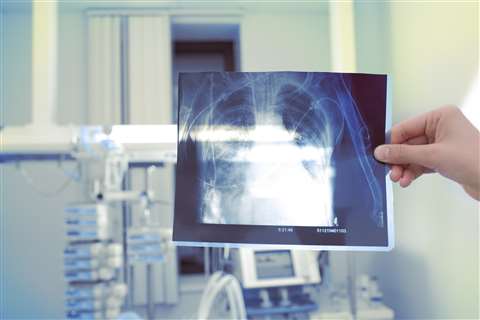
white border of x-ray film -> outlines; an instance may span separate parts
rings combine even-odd
[[[391,251],[394,247],[394,223],[393,194],[392,182],[389,177],[389,170],[386,171],[385,178],[385,184],[387,216],[387,246],[365,246],[321,245],[303,245],[281,244],[266,244],[244,243],[210,242],[172,241],[176,246],[206,247],[225,248],[239,248],[243,247],[259,249],[268,249],[279,250],[277,249],[310,250],[339,251]],[[387,83],[385,125],[386,143],[390,143],[390,139],[392,122],[392,89],[391,76],[387,74]],[[295,228],[296,226],[284,226]],[[282,237],[280,233],[278,237]]]
[[[383,250],[378,251],[389,251],[393,249],[395,244],[394,219],[393,188],[391,179],[389,177],[390,170],[387,170],[385,177],[386,197],[387,205],[386,203],[387,211],[387,224],[388,242],[388,246]],[[391,143],[392,112],[392,101],[393,97],[392,92],[393,85],[391,76],[387,74],[387,81],[386,114],[385,125],[386,143]]]

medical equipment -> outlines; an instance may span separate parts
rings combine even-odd
[[[84,243],[95,243],[101,241],[107,241],[112,238],[112,233],[111,226],[109,222],[108,209],[106,205],[101,203],[92,203],[90,204],[75,204],[68,206],[65,210],[65,218],[67,241],[75,246],[76,245]],[[103,251],[107,250],[111,250],[115,253],[121,254],[121,249],[114,245],[110,245],[107,249],[103,248]],[[99,250],[102,251],[101,246],[96,246],[93,250],[94,252]],[[71,253],[75,252],[74,248]]]
[[[65,278],[68,284],[65,294],[66,319],[95,319],[114,318],[119,315],[128,289],[123,283],[119,283],[119,274],[123,261],[123,250],[121,245],[113,242],[109,221],[107,205],[102,203],[88,203],[86,204],[72,204],[65,209],[67,230],[67,238],[68,244],[64,251]]]
[[[155,166],[141,166],[144,175],[142,191],[130,201],[138,205],[138,210],[136,215],[132,217],[132,221],[126,231],[126,242],[130,290],[130,305],[134,307],[145,307],[145,315],[147,319],[156,319],[155,306],[159,304],[171,305],[177,303],[179,299],[176,247],[171,243],[171,230],[161,226],[153,216],[153,209],[155,204],[165,204],[165,201],[155,200],[152,186],[150,185],[151,175],[155,171]]]
[[[177,269],[176,264],[176,248],[172,245],[171,238],[171,231],[165,228],[160,228],[157,226],[146,227],[147,226],[128,229],[127,244],[127,250],[129,265],[136,270],[137,273],[144,271],[144,278],[145,290],[134,290],[134,303],[137,305],[146,305],[147,319],[155,319],[155,303],[173,304],[177,302],[179,298]]]
[[[357,295],[358,299],[357,300],[358,308],[375,308],[382,305],[383,299],[383,294],[381,291],[376,277],[372,277],[364,274],[359,277],[357,284]]]
[[[148,263],[161,262],[164,260],[164,254],[168,247],[172,245],[171,240],[171,233],[168,229],[162,228],[152,220],[152,214],[153,200],[152,202],[153,192],[149,184],[150,178],[150,174],[154,168],[152,167],[145,169],[145,190],[140,193],[139,201],[141,212],[138,225],[128,229],[127,236],[128,249],[127,253],[131,262],[144,262]]]
[[[242,248],[232,252],[235,269],[235,274],[240,280],[243,287],[248,289],[259,288],[301,285],[319,284],[321,280],[314,253],[310,251],[296,250],[281,250],[259,249]]]
[[[25,130],[1,130],[0,135],[4,142],[0,156],[0,163],[21,163],[31,161],[41,161],[76,162],[78,173],[69,174],[69,181],[75,175],[77,181],[88,184],[91,203],[75,204],[66,207],[64,219],[68,244],[64,252],[65,277],[70,287],[95,282],[107,282],[122,280],[128,287],[128,307],[140,307],[147,306],[149,318],[154,319],[154,305],[159,303],[174,304],[179,300],[176,258],[176,248],[171,245],[171,231],[161,228],[147,219],[139,225],[131,226],[131,221],[135,219],[132,211],[128,208],[120,215],[113,217],[109,209],[121,204],[124,209],[140,203],[142,219],[149,216],[153,205],[163,202],[153,198],[153,193],[147,181],[143,190],[131,190],[124,182],[127,172],[137,168],[150,172],[152,167],[160,167],[176,161],[175,143],[176,139],[176,126],[114,126],[110,127],[88,126],[58,130],[58,127],[51,127],[43,133],[41,141],[46,142],[33,145],[24,139]],[[78,301],[69,297],[66,304],[67,318],[104,318],[108,314],[111,319],[120,311],[121,302],[103,299],[99,310],[99,303]],[[111,218],[115,218],[117,223],[112,224]],[[113,244],[112,239],[120,243]]]
[[[143,227],[145,228],[130,228],[128,231],[127,244],[128,242],[128,256],[131,263],[142,262],[148,263],[151,262],[160,262],[164,261],[165,256],[164,254],[167,248],[171,244],[169,240],[171,236],[171,232],[168,232],[168,229],[154,228]]]
[[[234,274],[241,282],[246,309],[246,313],[249,318],[254,318],[282,314],[304,314],[316,310],[319,306],[310,298],[309,287],[320,284],[321,280],[315,252],[305,251],[261,249],[241,248],[232,252],[232,258]]]

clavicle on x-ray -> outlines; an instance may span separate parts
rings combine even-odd
[[[363,229],[385,230],[386,214],[386,194],[385,167],[372,158],[374,144],[383,143],[385,139],[386,99],[386,76],[330,73],[272,72],[268,73],[193,73],[180,75],[179,122],[179,144],[177,178],[177,197],[181,194],[182,200],[176,201],[175,224],[181,225],[183,221],[208,226],[230,225],[263,227],[264,232],[280,226],[292,227],[292,233],[317,227],[335,234],[344,233],[344,239],[355,239],[356,225]],[[353,95],[360,95],[362,111]],[[303,240],[297,243],[288,240],[288,244],[308,244]],[[375,142],[370,132],[376,133]],[[374,92],[365,95],[365,90]],[[213,239],[198,239],[207,242]],[[285,237],[279,234],[279,240]]]

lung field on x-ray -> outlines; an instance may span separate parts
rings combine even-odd
[[[344,81],[340,74],[304,73],[208,73],[183,75],[180,89],[179,132],[180,142],[193,144],[194,152],[190,154],[180,151],[179,156],[194,162],[198,169],[191,182],[197,185],[197,217],[202,223],[229,224],[316,226],[334,226],[339,224],[334,210],[335,170],[334,148],[347,135],[357,155],[371,194],[372,210],[371,217],[379,227],[383,225],[380,193],[380,188],[373,174],[371,161],[365,156],[370,144],[366,128]],[[359,132],[364,134],[356,138]]]

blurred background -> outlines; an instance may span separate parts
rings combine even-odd
[[[285,2],[113,1],[2,2],[0,14],[1,127],[19,127],[16,137],[27,137],[35,149],[36,140],[52,126],[64,128],[51,139],[71,141],[70,132],[79,126],[128,124],[143,125],[175,124],[176,119],[176,79],[179,71],[349,71],[390,74],[393,86],[393,123],[446,104],[461,106],[478,74],[479,38],[479,7],[477,1],[407,1]],[[479,206],[458,186],[437,175],[429,175],[415,182],[406,190],[394,185],[395,247],[392,252],[329,252],[327,258],[317,253],[312,263],[318,263],[322,282],[311,296],[319,295],[327,287],[340,297],[352,278],[372,280],[381,292],[382,305],[391,312],[369,318],[428,319],[479,319]],[[76,276],[65,272],[65,248],[74,244],[67,236],[66,208],[77,208],[99,194],[91,166],[83,171],[89,178],[80,177],[78,163],[60,158],[43,161],[15,161],[1,165],[2,269],[0,282],[2,287],[1,315],[6,319],[61,319],[66,315],[66,290],[75,286]],[[169,248],[162,251],[162,262],[122,263],[136,253],[124,252],[116,280],[128,284],[126,298],[121,288],[122,311],[134,311],[141,318],[184,319],[196,314],[202,293],[211,274],[222,268],[221,249]],[[165,160],[165,164],[132,167],[120,189],[153,190],[154,196],[145,193],[132,200],[111,201],[108,208],[115,235],[108,241],[126,246],[136,226],[149,226],[141,221],[148,210],[151,223],[168,232],[173,220],[174,164]],[[318,318],[331,302],[332,296],[324,303],[316,302]],[[139,234],[155,232],[137,227]],[[329,317],[346,317],[339,313]],[[125,236],[125,228],[133,231]]]

